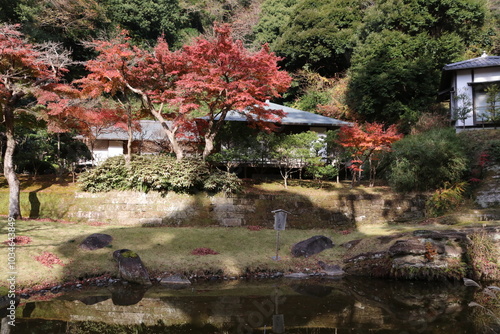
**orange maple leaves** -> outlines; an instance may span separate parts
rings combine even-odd
[[[352,158],[351,164],[348,168],[353,172],[353,183],[357,176],[359,177],[363,170],[362,166],[369,161],[370,169],[370,183],[372,186],[375,171],[374,168],[376,167],[373,162],[379,159],[379,153],[386,151],[390,151],[392,143],[402,138],[404,136],[398,132],[395,125],[384,128],[384,124],[373,122],[375,123],[366,123],[362,126],[356,123],[351,126],[345,126],[341,128],[338,141],[340,145],[350,150]]]

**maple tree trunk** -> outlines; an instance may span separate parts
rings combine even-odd
[[[4,175],[7,181],[9,188],[9,217],[16,219],[22,219],[20,207],[20,184],[16,174],[13,159],[16,144],[14,134],[14,113],[12,109],[7,106],[4,110],[4,116],[6,131],[7,143],[4,158]]]
[[[175,136],[175,130],[171,130],[168,125],[166,121],[162,116],[160,112],[156,111],[154,108],[150,108],[151,113],[161,124],[169,141],[170,146],[172,150],[176,156],[177,160],[182,160],[184,157],[184,152],[182,148],[177,140]]]
[[[129,166],[130,166],[131,157],[132,153],[131,154],[132,147],[133,133],[131,121],[129,116],[128,120],[127,129],[128,134],[127,147],[127,154],[125,159],[127,168]]]
[[[172,150],[176,156],[177,160],[182,160],[184,157],[184,153],[182,148],[179,144],[176,138],[174,133],[168,129],[168,126],[162,122],[162,124],[164,128]]]
[[[205,145],[203,153],[203,160],[207,160],[205,159],[211,154],[214,149],[215,134],[213,133],[207,133],[205,136]]]

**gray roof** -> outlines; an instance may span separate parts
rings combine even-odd
[[[265,102],[269,105],[264,108],[270,110],[282,110],[286,114],[281,120],[280,124],[287,125],[297,125],[320,126],[334,126],[338,127],[348,125],[346,126],[352,125],[351,123],[332,118],[309,112],[296,109],[273,103]],[[246,117],[242,113],[235,111],[230,111],[227,115],[225,119],[227,121],[247,121]]]
[[[273,103],[267,102],[268,106],[265,109],[272,110],[283,110],[286,114],[286,116],[282,118],[280,124],[287,125],[302,125],[324,127],[332,127],[350,126],[352,123],[347,122],[324,116],[296,109]],[[162,140],[166,138],[161,125],[160,122],[153,120],[140,120],[141,131],[134,131],[133,136],[135,140]],[[126,131],[120,128],[114,127],[104,128],[98,135],[96,139],[105,140],[128,140],[128,135]],[[226,121],[247,121],[246,117],[240,113],[235,111],[230,111],[225,118]]]
[[[466,69],[478,68],[491,67],[500,66],[500,56],[488,56],[483,53],[483,56],[476,58],[471,59],[450,64],[448,64],[443,67],[443,71],[448,71]]]
[[[160,122],[152,120],[142,120],[138,122],[140,123],[141,131],[134,130],[133,135],[134,140],[160,140],[166,138],[164,133]],[[128,136],[127,131],[121,128],[115,127],[104,128],[97,136],[97,139],[104,140],[128,140]]]

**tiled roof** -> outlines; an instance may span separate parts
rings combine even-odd
[[[484,56],[463,61],[445,65],[443,68],[443,71],[448,71],[465,69],[480,68],[489,67],[500,66],[500,56],[490,56],[482,55]]]
[[[286,116],[282,118],[280,124],[287,125],[329,126],[340,127],[346,125],[351,125],[351,123],[328,117],[296,109],[273,103],[267,102],[268,106],[265,109],[276,110],[283,110],[286,114]],[[141,131],[134,131],[133,134],[134,140],[161,140],[165,138],[160,122],[152,120],[140,120]],[[114,127],[110,127],[105,129],[104,129],[98,134],[96,139],[105,140],[128,140],[128,135],[126,131],[120,128]],[[247,121],[245,116],[235,111],[230,111],[225,118],[226,121]]]
[[[281,120],[280,124],[287,125],[298,125],[321,126],[338,126],[351,125],[351,123],[309,112],[296,109],[273,103],[267,102],[268,106],[265,109],[272,110],[282,110],[286,115]],[[247,121],[246,117],[240,113],[235,111],[230,111],[226,117],[226,121]]]
[[[139,122],[141,127],[141,131],[133,130],[133,136],[134,140],[159,140],[165,138],[165,134],[163,132],[162,127],[160,122],[151,120],[141,120]],[[127,132],[123,129],[115,127],[104,128],[97,136],[96,139],[105,140],[128,140],[128,136]]]

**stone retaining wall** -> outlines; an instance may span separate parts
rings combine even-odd
[[[369,194],[361,192],[344,195],[334,193],[317,198],[310,198],[304,195],[292,194],[281,195],[265,194],[253,194],[225,197],[220,195],[212,196],[205,194],[190,195],[168,194],[164,196],[157,193],[122,192],[94,193],[76,193],[75,198],[67,214],[70,219],[137,225],[205,226],[210,225],[235,226],[250,225],[272,226],[274,217],[271,211],[281,208],[292,213],[288,218],[288,226],[295,228],[328,227],[348,227],[357,224],[397,221],[407,221],[424,218],[425,196],[419,195],[401,195]]]

